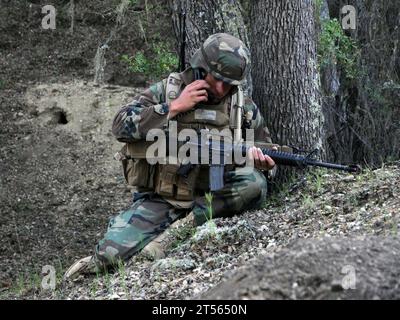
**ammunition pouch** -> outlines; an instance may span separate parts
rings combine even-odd
[[[123,172],[127,184],[131,186],[136,187],[137,191],[143,192],[151,190],[154,188],[154,184],[155,166],[149,164],[145,158],[135,158],[130,155],[126,144],[119,153],[122,164]]]
[[[186,175],[179,175],[178,172],[180,165],[166,164],[168,165],[159,165],[158,168],[158,174],[157,174],[155,190],[157,194],[167,198],[172,198],[178,200],[186,201],[190,201],[194,199],[194,195],[196,184],[196,180],[198,176],[200,168],[198,165],[194,166]]]

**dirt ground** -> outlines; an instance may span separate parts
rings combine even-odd
[[[2,157],[1,166],[1,234],[2,244],[1,259],[5,272],[0,274],[6,286],[8,281],[19,276],[23,273],[40,273],[42,266],[47,264],[62,268],[78,257],[90,254],[96,241],[100,239],[106,228],[108,219],[130,203],[130,191],[125,186],[119,161],[113,160],[113,155],[121,148],[121,144],[112,139],[110,128],[113,114],[117,111],[122,103],[129,101],[134,91],[129,88],[115,90],[96,87],[80,82],[58,85],[41,85],[37,87],[30,87],[24,94],[16,98],[24,104],[22,108],[6,114],[3,124],[1,153]]]
[[[108,85],[101,87],[93,85],[95,55],[98,46],[105,42],[116,23],[118,0],[80,2],[76,4],[74,33],[70,33],[69,1],[51,1],[57,11],[56,30],[42,30],[41,22],[44,15],[40,11],[47,1],[12,1],[2,0],[0,14],[0,230],[0,288],[7,288],[18,279],[27,278],[32,274],[40,274],[43,265],[52,265],[62,270],[77,258],[92,253],[94,246],[106,229],[109,218],[131,202],[130,191],[125,186],[119,161],[113,160],[113,155],[122,145],[112,138],[111,129],[112,117],[119,108],[130,100],[137,91],[134,87],[147,85],[144,78],[130,73],[119,57],[145,47],[143,36],[138,33],[138,19],[146,13],[147,22],[151,22],[152,14],[163,15],[158,12],[148,12],[140,0],[136,6],[129,7],[124,22],[117,31],[117,35],[110,44],[106,54],[105,80]],[[173,36],[169,26],[153,25],[143,22],[148,38],[157,33],[167,41]],[[151,7],[154,1],[149,1]]]
[[[372,236],[374,237],[343,238],[303,239],[291,244],[278,253],[262,256],[252,263],[238,270],[232,275],[202,295],[202,299],[333,299],[367,299],[371,300],[388,299],[400,299],[400,288],[398,280],[399,274],[397,267],[400,247],[399,237],[387,238]]]

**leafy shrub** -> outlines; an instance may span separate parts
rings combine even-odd
[[[177,69],[178,63],[178,58],[175,54],[170,52],[165,44],[159,43],[152,46],[149,51],[152,53],[148,56],[146,56],[143,51],[139,51],[134,55],[130,57],[127,55],[121,55],[121,60],[128,64],[128,68],[131,72],[136,73],[140,73],[152,80],[158,79],[165,76],[173,70]]]
[[[360,53],[360,51],[356,42],[344,33],[340,23],[337,19],[329,19],[321,21],[321,32],[318,47],[318,56],[319,64],[322,68],[331,63],[337,63],[344,73],[346,78],[351,80],[358,77],[358,72],[357,63]]]

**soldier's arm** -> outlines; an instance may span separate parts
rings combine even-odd
[[[270,132],[259,109],[253,101],[249,98],[245,98],[244,113],[244,117],[245,119],[243,125],[243,129],[254,129],[254,141],[257,142],[257,141],[261,142],[272,143]],[[265,171],[266,176],[271,179],[276,175],[277,167],[275,164],[273,168]]]
[[[133,101],[121,108],[115,116],[112,125],[112,132],[118,141],[123,142],[131,142],[135,140],[145,139],[147,133],[150,129],[157,128],[163,128],[167,121],[167,117],[169,110],[165,97],[165,93],[166,79],[151,86],[140,94],[134,97]]]
[[[266,125],[263,117],[259,109],[256,105],[251,99],[246,97],[244,105],[244,118],[243,129],[254,129],[254,140],[257,141],[269,143],[272,143],[270,132]]]

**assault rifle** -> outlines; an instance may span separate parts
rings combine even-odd
[[[253,145],[246,143],[234,143],[229,139],[222,138],[219,140],[207,139],[213,135],[206,137],[206,141],[199,138],[194,141],[189,139],[187,141],[178,143],[177,149],[186,145],[191,152],[196,152],[196,163],[191,163],[181,164],[177,174],[187,178],[189,173],[197,164],[208,164],[210,167],[209,174],[210,190],[215,191],[224,187],[224,166],[232,163],[232,156],[240,155],[243,160],[246,157],[248,150]],[[305,168],[310,166],[323,167],[325,168],[350,172],[359,172],[359,167],[355,165],[346,165],[324,162],[315,158],[316,154],[316,150],[312,152],[307,152],[301,151],[296,148],[269,143],[255,142],[254,146],[260,148],[264,155],[271,157],[277,165],[282,165],[291,166],[299,168]],[[130,155],[123,157],[126,159],[145,159],[149,160],[146,153],[147,148],[155,142],[151,141],[139,140],[132,144],[135,146],[130,151]],[[166,151],[165,155],[170,156],[173,150],[169,150],[169,143],[165,143]],[[156,163],[161,160],[166,160],[154,155],[152,160]],[[177,159],[177,153],[171,157]],[[203,158],[207,159],[205,163],[202,162]],[[177,141],[176,138],[171,141]],[[220,160],[215,161],[216,158]]]
[[[313,166],[350,172],[359,172],[359,167],[355,165],[346,165],[324,162],[315,158],[316,150],[306,153],[307,152],[302,152],[296,148],[269,143],[255,142],[253,146],[260,148],[263,154],[272,158],[277,165],[293,166],[299,168],[305,168],[309,166]],[[194,148],[199,148],[199,155],[205,147],[211,160],[213,154],[219,156],[220,159],[219,164],[210,164],[210,190],[213,191],[221,189],[224,185],[223,180],[224,168],[226,157],[233,154],[240,154],[244,157],[251,146],[244,144],[226,143],[223,141],[207,141],[204,143],[197,143],[189,141],[185,143]],[[191,164],[186,165],[182,165],[179,171],[181,175],[187,175],[186,170],[192,168]]]

